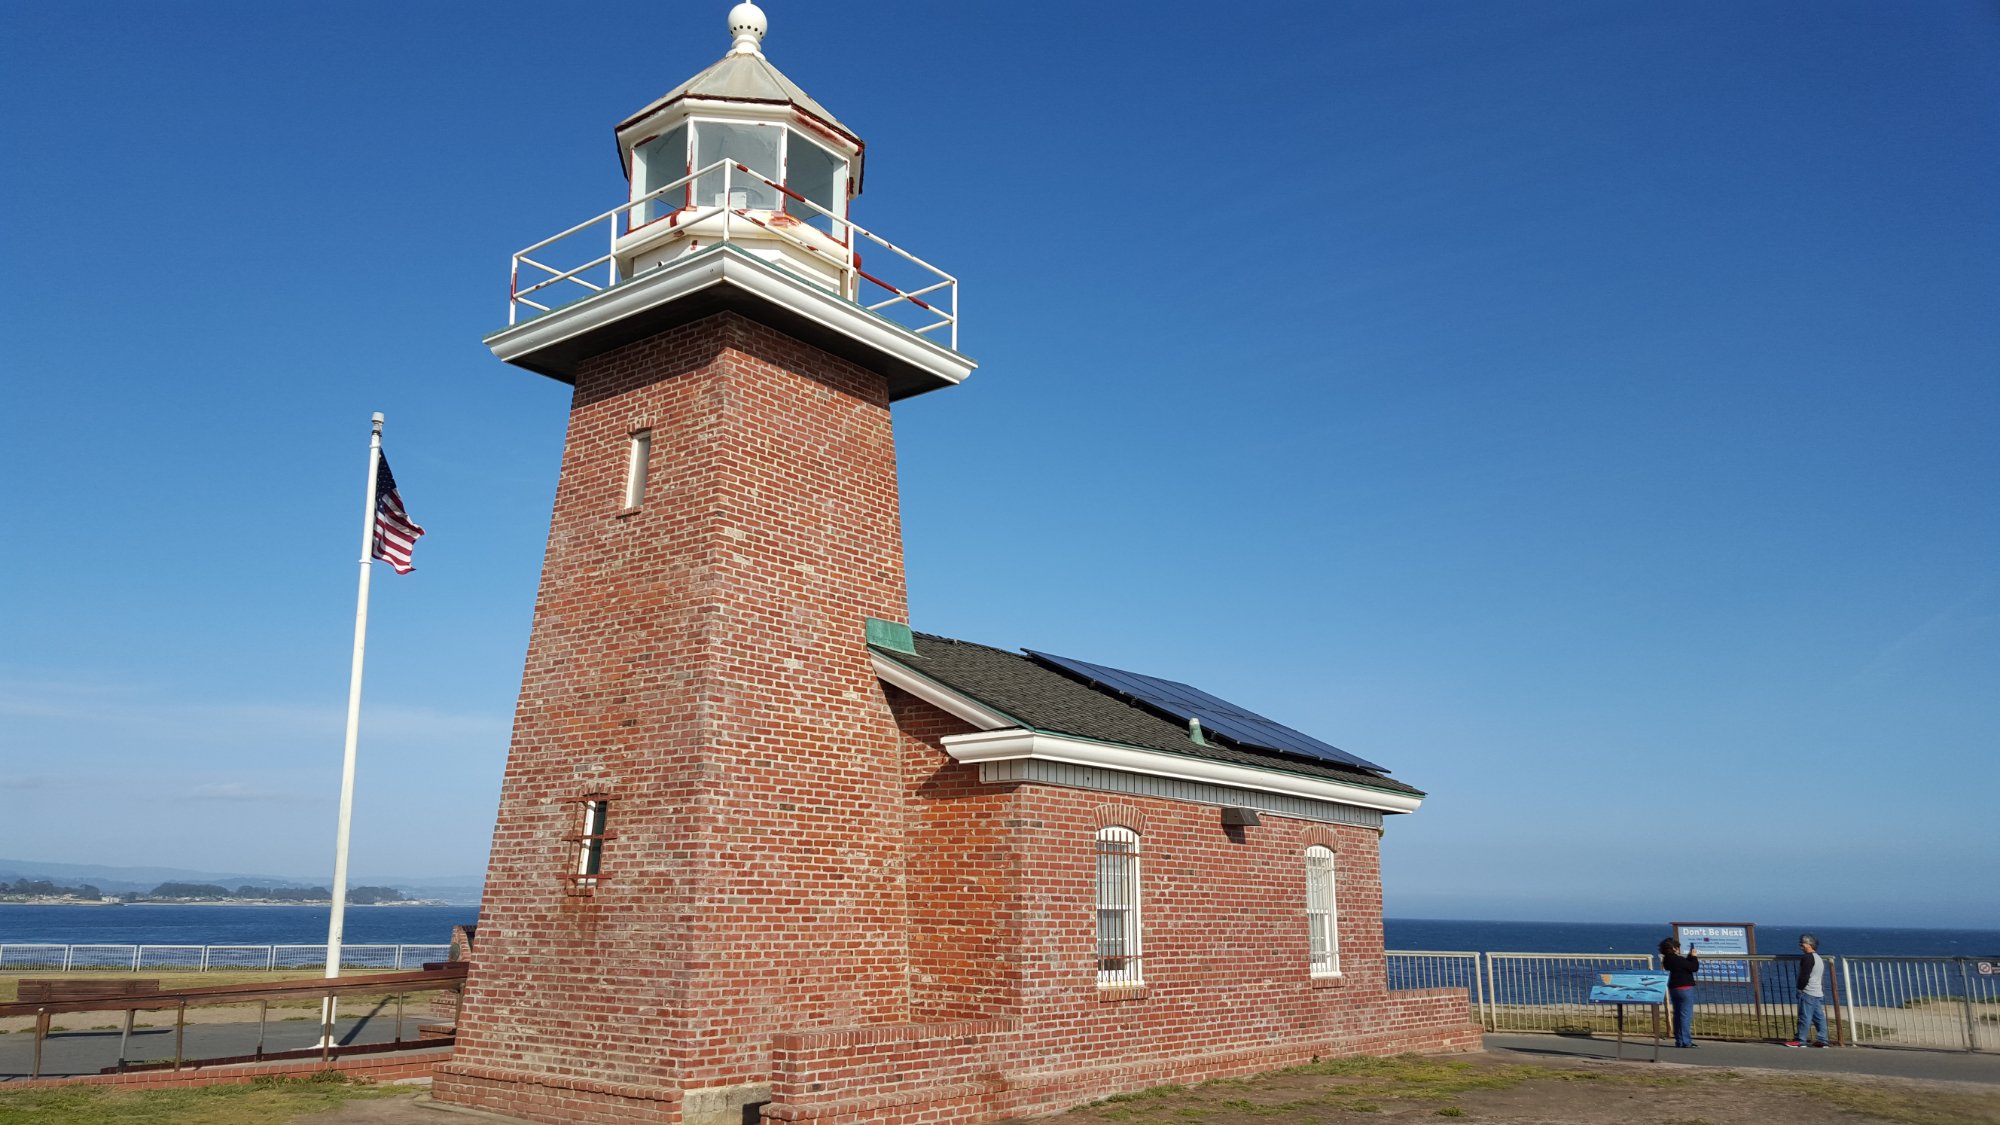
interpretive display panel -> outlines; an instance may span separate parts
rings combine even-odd
[[[1591,1003],[1612,1003],[1663,1004],[1666,999],[1668,973],[1598,973],[1599,982],[1591,987],[1589,997]]]

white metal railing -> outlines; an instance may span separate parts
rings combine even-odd
[[[1969,1051],[2000,1051],[2000,958],[1877,956],[1828,956],[1832,971],[1827,1006],[1830,1029],[1843,1044]],[[1386,951],[1387,987],[1398,989],[1442,987],[1467,988],[1486,1031],[1591,1033],[1607,1030],[1611,1014],[1588,1002],[1588,988],[1600,972],[1655,969],[1651,955]],[[1697,1038],[1769,1040],[1790,1038],[1796,1024],[1796,956],[1704,955],[1704,966],[1724,962],[1745,962],[1739,972],[1697,977],[1694,1028]]]
[[[1848,956],[1837,959],[1842,1007],[1853,1042],[1870,1045],[1947,1047],[1970,1051],[2000,1051],[2000,965],[1963,958],[1929,958]]]
[[[1604,971],[1628,971],[1652,969],[1654,960],[1648,955],[1517,953],[1487,953],[1486,964],[1489,1028],[1498,1031],[1557,1031],[1590,1025],[1599,1008],[1589,1002],[1590,989]]]
[[[955,277],[893,243],[735,161],[723,159],[514,253],[510,263],[509,325],[545,313],[614,287],[631,278],[620,276],[621,240],[647,226],[666,222],[676,238],[686,237],[686,229],[719,217],[721,242],[731,242],[740,234],[776,239],[826,262],[840,279],[838,295],[923,337],[941,331],[954,351],[958,345],[958,282]],[[779,224],[761,218],[753,208],[719,203],[704,207],[673,207],[658,218],[646,219],[650,209],[668,199],[687,200],[697,179],[720,173],[722,189],[715,197],[733,204],[738,199],[733,184],[763,185],[782,195],[784,214],[793,214],[794,205],[807,210],[806,224],[822,219],[828,227],[823,233],[841,248],[837,255]],[[900,284],[862,269],[856,235],[894,255],[915,277]],[[556,263],[578,245],[570,240],[582,238],[589,254],[599,245],[605,250],[571,266]],[[872,299],[863,302],[864,283]],[[885,295],[873,301],[876,289]]]
[[[325,967],[326,945],[69,945],[34,943],[0,943],[0,972],[154,971],[158,972],[275,970]],[[342,968],[403,969],[449,958],[449,943],[342,945]]]
[[[1488,1023],[1486,984],[1481,968],[1481,953],[1469,951],[1391,951],[1386,954],[1387,987],[1393,990],[1439,988],[1465,988],[1470,993],[1482,1024]]]

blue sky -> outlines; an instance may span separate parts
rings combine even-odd
[[[897,407],[913,623],[931,632],[1074,655],[1199,684],[1381,763],[1434,795],[1384,839],[1389,913],[1457,917],[1997,926],[1994,750],[2000,742],[2000,441],[2000,7],[1973,2],[1375,2],[1260,5],[1257,19],[1175,4],[809,5],[771,0],[767,55],[870,142],[868,184],[855,218],[962,277],[971,382]],[[355,840],[356,876],[472,874],[483,866],[559,458],[566,388],[492,360],[478,340],[505,322],[506,255],[622,199],[611,125],[722,54],[726,4],[10,4],[0,15],[3,381],[14,544],[0,567],[0,856],[325,875],[331,850],[369,412],[388,414],[387,446],[424,539],[414,575],[376,574]]]

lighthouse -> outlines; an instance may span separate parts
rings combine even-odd
[[[910,1018],[901,744],[867,645],[869,624],[907,622],[891,402],[960,383],[975,366],[957,347],[957,279],[856,221],[865,142],[765,57],[766,15],[748,2],[731,9],[723,58],[615,126],[627,190],[600,214],[523,248],[511,260],[509,324],[485,340],[497,358],[575,388],[454,1060],[436,1083],[439,1099],[553,1121],[742,1122],[744,1107],[766,1100],[772,1031],[896,1023]]]
[[[731,9],[724,57],[615,125],[624,186],[601,212],[517,250],[510,261],[508,323],[485,340],[501,361],[573,386],[562,464],[454,1052],[434,1069],[436,1099],[548,1123],[964,1125],[1046,1112],[1155,1084],[1237,1076],[1339,1055],[1477,1049],[1481,1037],[1464,988],[1392,988],[1383,941],[1380,841],[1391,819],[1416,812],[1426,795],[1379,763],[1172,677],[1034,649],[1008,650],[913,630],[907,611],[891,404],[965,381],[956,277],[859,221],[864,139],[766,58],[766,16],[747,2]],[[1236,652],[1254,622],[1187,640]]]

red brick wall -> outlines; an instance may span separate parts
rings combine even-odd
[[[658,1092],[762,1081],[773,1031],[908,1019],[902,777],[894,724],[861,642],[864,618],[906,619],[894,447],[883,379],[733,314],[720,314],[597,358],[579,372],[455,1060],[439,1077],[439,1097],[556,1120],[526,1098],[563,1081],[604,1102],[603,1114],[658,1112]],[[603,881],[589,896],[565,893],[581,817],[576,800],[597,791],[611,800]],[[652,430],[651,476],[643,506],[622,512],[630,433]]]
[[[1003,1076],[1020,1033],[1017,1020],[972,1020],[931,1024],[912,1024],[776,1036],[772,1054],[772,1102],[765,1117],[776,1120],[832,1119],[878,1121],[939,1115],[952,1109],[977,1114],[990,1111],[1005,1088]]]
[[[1012,904],[1019,887],[1021,857],[1007,811],[1013,801],[1012,786],[982,786],[975,767],[959,766],[937,750],[937,739],[974,728],[899,690],[886,689],[903,733],[905,780],[909,792],[907,865],[910,896],[911,1020],[922,1023],[1017,1015],[1020,981],[1014,953],[1019,937]]]
[[[1481,1038],[1463,990],[1386,991],[1377,831],[1262,814],[1263,825],[1225,832],[1215,807],[1025,783],[989,786],[944,754],[937,740],[966,725],[894,690],[910,786],[913,1012],[939,1011],[979,1024],[857,1029],[789,1039],[773,1058],[771,1119],[884,1125],[984,1120],[1061,1108],[1120,1091],[1264,1071],[1329,1055],[1477,1049]],[[1114,823],[1140,832],[1145,985],[1136,989],[1099,989],[1094,958],[1095,835]],[[1342,977],[1312,978],[1305,912],[1305,848],[1318,843],[1334,849]]]

